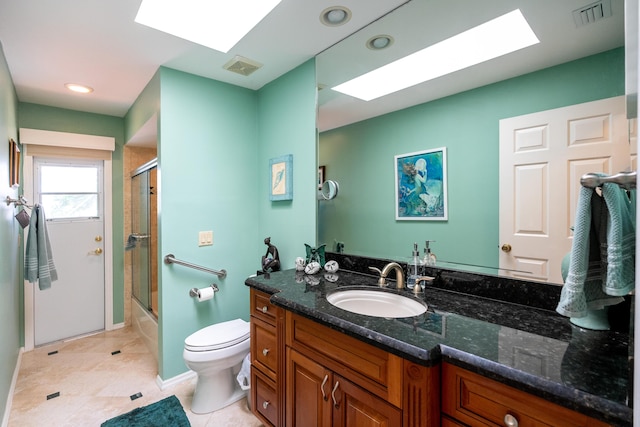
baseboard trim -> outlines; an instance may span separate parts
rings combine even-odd
[[[158,375],[156,377],[156,383],[161,390],[165,390],[167,388],[178,384],[191,379],[197,376],[195,372],[191,370],[174,377],[164,380]]]
[[[13,397],[20,369],[22,356],[24,352],[24,347],[21,347],[19,350],[18,356],[11,383],[8,394],[3,418],[1,426],[4,427],[8,427],[9,420],[12,406]]]
[[[123,322],[121,323],[113,324],[106,330],[109,331],[114,330],[121,329],[125,327],[125,323]]]

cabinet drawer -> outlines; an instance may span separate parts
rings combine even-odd
[[[252,404],[253,412],[264,422],[268,425],[278,426],[278,402],[275,382],[265,376],[253,366],[251,369],[251,384]]]
[[[385,351],[305,318],[286,311],[286,344],[339,374],[348,377],[358,385],[398,407],[402,405],[402,387],[403,363],[402,359]]]
[[[251,357],[252,363],[262,370],[265,374],[272,374],[274,381],[278,366],[278,355],[279,353],[277,345],[278,341],[277,336],[277,331],[276,327],[259,319],[252,318],[251,327]]]
[[[279,314],[280,308],[273,305],[270,301],[270,295],[266,293],[252,289],[251,290],[250,305],[251,315],[270,323],[275,324]]]
[[[505,417],[511,416],[517,420],[519,426],[581,426],[602,427],[606,424],[522,391],[450,364],[442,363],[442,412],[466,424],[475,425],[505,425]]]

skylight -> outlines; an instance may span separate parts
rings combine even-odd
[[[226,53],[279,4],[281,0],[143,0],[138,11],[135,21],[139,23],[210,48],[221,52]]]
[[[334,90],[367,101],[372,100],[435,78],[467,68],[538,43],[538,39],[518,8],[517,9],[506,14],[400,59],[332,88]]]

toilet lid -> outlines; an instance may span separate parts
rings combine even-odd
[[[229,347],[239,343],[248,339],[250,334],[250,323],[240,319],[234,319],[234,320],[223,322],[206,327],[197,331],[189,336],[185,340],[185,348],[191,351],[204,351],[215,350]]]

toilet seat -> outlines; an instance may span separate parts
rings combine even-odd
[[[190,351],[199,352],[218,350],[230,347],[249,339],[250,333],[250,323],[240,319],[234,319],[234,320],[223,322],[206,327],[197,331],[189,336],[185,340],[185,349]]]

